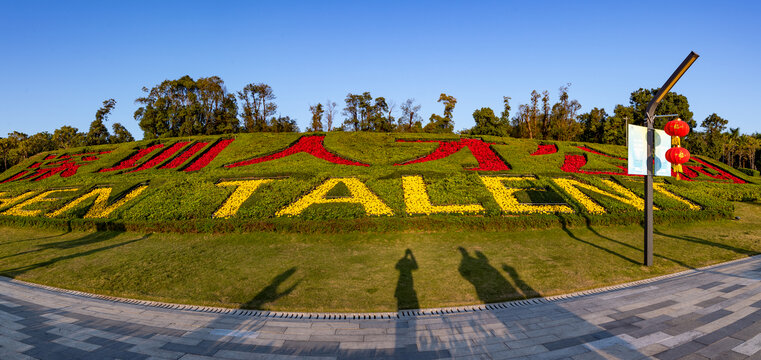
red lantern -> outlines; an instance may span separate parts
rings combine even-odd
[[[675,165],[679,165],[685,163],[690,159],[690,155],[689,151],[683,148],[679,147],[675,147],[670,149],[666,152],[666,159],[671,163]]]
[[[665,129],[666,133],[671,136],[682,137],[686,136],[690,132],[689,126],[687,123],[678,118],[677,119],[670,121],[666,124]]]

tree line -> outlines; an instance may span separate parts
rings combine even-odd
[[[265,83],[250,83],[237,92],[228,92],[223,80],[217,76],[195,79],[187,75],[175,80],[166,80],[151,88],[143,87],[145,95],[135,100],[141,106],[133,113],[146,139],[183,136],[225,134],[245,132],[299,132],[295,119],[279,114],[273,89]],[[578,141],[625,145],[627,123],[645,125],[644,110],[658,89],[639,89],[631,93],[628,105],[616,105],[611,115],[603,108],[596,107],[585,113],[579,113],[582,105],[569,95],[570,83],[560,87],[557,99],[553,102],[548,91],[531,91],[528,104],[520,104],[511,118],[511,97],[503,96],[503,108],[498,116],[489,106],[478,109],[471,113],[476,125],[469,129],[459,130],[460,134],[505,136],[543,140]],[[444,106],[441,114],[431,114],[425,124],[418,104],[411,98],[398,105],[382,96],[374,97],[368,91],[360,94],[347,93],[342,110],[332,100],[308,106],[312,117],[307,132],[339,131],[454,133],[453,112],[458,100],[443,92],[437,101]],[[670,92],[657,108],[656,115],[677,114],[690,125],[692,131],[684,140],[684,146],[694,154],[708,156],[736,167],[759,168],[756,155],[761,145],[761,134],[740,134],[738,128],[727,128],[728,121],[713,113],[702,121],[699,129],[684,95]],[[3,170],[39,152],[89,145],[111,144],[133,141],[132,135],[120,123],[114,123],[110,134],[104,124],[117,102],[109,98],[95,113],[95,119],[86,133],[70,126],[63,126],[52,133],[42,132],[31,136],[18,132],[9,133],[7,137],[0,139],[0,154],[3,158]],[[663,128],[669,118],[657,118],[655,128]]]

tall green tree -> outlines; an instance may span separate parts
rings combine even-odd
[[[277,116],[279,117],[274,117],[270,119],[270,131],[275,132],[298,132],[299,130],[298,126],[296,125],[296,121],[287,116]]]
[[[482,108],[474,111],[472,115],[476,125],[468,132],[473,135],[482,135],[505,136],[507,130],[499,117],[496,116],[491,108],[487,107]]]
[[[110,143],[115,144],[130,142],[134,141],[134,137],[131,134],[122,124],[118,123],[114,123],[112,126],[113,134],[110,138]]]
[[[576,140],[581,134],[583,130],[581,125],[577,119],[577,112],[581,109],[581,105],[576,99],[570,99],[568,92],[569,84],[560,87],[559,94],[559,101],[552,106],[551,123],[551,128],[549,132],[551,138],[564,141]]]
[[[57,149],[52,139],[52,135],[47,132],[41,132],[28,137],[19,143],[19,149],[24,155],[25,159],[41,152],[50,151]]]
[[[359,131],[366,131],[371,130],[371,125],[368,118],[374,109],[372,102],[373,98],[369,92],[365,92],[362,94],[356,94],[348,93],[344,101],[346,105],[343,111],[343,115],[345,116],[344,125],[348,130]]]
[[[507,96],[503,96],[503,110],[500,115],[500,126],[504,128],[505,136],[509,135],[511,131],[510,126],[510,115],[511,107],[510,103],[511,97]]]
[[[323,129],[322,119],[324,111],[321,102],[316,105],[310,106],[310,111],[312,114],[312,121],[310,126],[306,131],[322,131]]]
[[[243,121],[244,127],[247,132],[259,132],[268,131],[269,126],[268,122],[271,116],[274,116],[277,110],[277,106],[274,101],[276,98],[271,87],[264,83],[252,83],[245,86],[242,91],[238,91],[238,97],[242,102],[242,111],[241,116]]]
[[[424,127],[424,131],[431,133],[452,133],[454,128],[453,111],[457,102],[456,98],[441,92],[438,102],[442,102],[444,105],[444,112],[443,116],[432,114],[429,119],[429,123]]]
[[[605,135],[605,126],[608,121],[608,115],[604,109],[599,109],[595,107],[590,112],[579,115],[578,119],[581,123],[583,130],[581,137],[581,141],[602,143]]]
[[[714,113],[713,113],[702,121],[700,126],[705,130],[705,139],[706,147],[703,154],[714,159],[720,159],[724,151],[725,136],[723,134],[729,121]]]
[[[103,106],[96,111],[95,120],[90,124],[90,128],[85,137],[85,141],[86,145],[96,145],[107,144],[109,141],[109,134],[107,129],[103,123],[108,120],[108,116],[115,106],[117,102],[113,99],[109,99],[104,101],[103,102]]]
[[[391,113],[393,110],[393,106],[387,102],[384,97],[379,97],[374,100],[374,103],[369,112],[368,118],[369,130],[379,132],[392,132],[395,126],[394,122],[395,120]]]
[[[224,83],[219,77],[213,76],[196,80],[186,75],[179,79],[173,80],[166,80],[150,89],[143,87],[146,96],[137,99],[136,102],[143,105],[135,112],[134,117],[139,123],[146,139],[165,137],[230,133],[238,131],[237,106],[234,95],[227,93]]]
[[[0,138],[0,154],[3,158],[3,165],[2,172],[8,169],[10,163],[11,167],[14,164],[12,156],[14,150],[18,147],[18,143],[14,139],[10,137]]]
[[[689,104],[687,98],[683,95],[673,92],[668,92],[656,109],[655,115],[659,115],[678,114],[681,119],[689,124],[690,128],[694,130],[697,125],[693,118],[693,114],[690,110]],[[633,107],[633,119],[629,121],[635,125],[646,126],[645,113],[647,106],[659,89],[645,89],[641,88],[631,93],[630,98],[630,106]],[[667,118],[656,118],[654,124],[655,129],[663,129],[666,123],[672,119]]]
[[[422,132],[422,119],[419,113],[420,113],[421,105],[415,105],[415,99],[407,99],[400,107],[402,114],[399,120],[399,130],[403,132]]]
[[[55,130],[52,136],[52,140],[57,148],[62,149],[67,149],[80,146],[85,145],[85,137],[83,133],[78,132],[78,129],[70,126],[63,126],[60,128]]]

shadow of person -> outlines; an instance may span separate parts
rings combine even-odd
[[[540,296],[540,293],[534,289],[524,281],[513,267],[503,263],[501,268],[508,274],[515,285],[523,294],[523,297],[526,299]]]
[[[461,275],[474,286],[479,299],[485,303],[500,301],[521,296],[516,290],[498,270],[490,264],[488,259],[481,251],[475,251],[475,257],[471,256],[465,248],[461,247],[457,247],[462,256],[461,262],[458,268]]]
[[[418,269],[418,265],[414,256],[411,250],[407,249],[403,257],[397,262],[395,267],[399,272],[399,277],[394,295],[397,300],[397,310],[412,309],[418,309],[420,308],[416,292],[415,293],[413,280],[412,271]]]
[[[280,298],[288,295],[296,288],[301,281],[301,279],[285,290],[279,292],[278,289],[285,281],[295,273],[297,269],[295,266],[278,275],[271,281],[269,285],[262,289],[256,296],[246,303],[241,306],[241,308],[254,309],[261,309],[264,304],[273,302]]]

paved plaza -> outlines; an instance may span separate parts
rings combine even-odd
[[[37,286],[0,277],[0,359],[332,359],[561,359],[646,358],[669,359],[728,359],[761,358],[761,257],[757,256],[733,262],[630,285],[569,296],[475,307],[451,308],[399,313],[347,314],[275,313],[194,307],[110,299]]]

